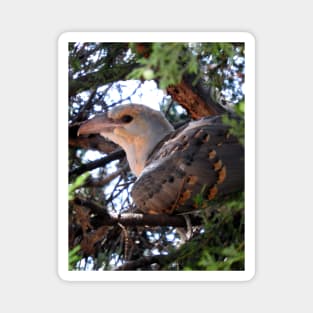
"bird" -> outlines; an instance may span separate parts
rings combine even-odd
[[[230,131],[230,126],[224,124],[221,115],[210,116],[188,122],[176,130],[161,112],[142,104],[124,104],[115,107],[107,112],[98,115],[82,123],[78,130],[78,135],[99,134],[120,146],[125,152],[131,171],[137,177],[131,191],[131,196],[138,210],[146,214],[166,214],[171,215],[182,214],[199,209],[199,205],[195,199],[200,194],[202,198],[209,202],[239,191],[244,191],[244,147]]]

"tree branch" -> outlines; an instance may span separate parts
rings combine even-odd
[[[69,127],[69,146],[74,148],[76,147],[84,149],[90,149],[99,151],[105,153],[110,153],[117,149],[118,146],[114,143],[97,134],[93,135],[89,135],[88,137],[84,136],[79,136],[78,138],[77,134],[78,126],[72,126],[74,127]]]
[[[206,85],[203,81],[199,80],[194,84],[197,76],[189,74],[184,76],[182,82],[174,86],[169,86],[167,89],[168,94],[170,94],[172,98],[185,108],[189,114],[193,119],[198,119],[202,117],[221,114],[226,112],[225,108],[213,99],[211,93],[211,87]]]
[[[102,167],[111,162],[115,160],[123,158],[125,156],[125,152],[121,149],[118,150],[100,159],[84,164],[77,168],[69,172],[69,174],[70,180],[73,176],[77,176],[80,175],[85,172],[88,171],[95,169],[99,167]]]
[[[123,64],[115,65],[113,69],[106,67],[102,68],[101,71],[96,72],[92,72],[74,79],[69,80],[69,97],[73,96],[80,92],[108,84],[109,83],[113,83],[117,81],[125,79],[128,74],[135,68],[139,65],[134,63],[132,64]]]
[[[86,207],[92,210],[92,214],[93,213],[97,215],[91,222],[92,226],[98,227],[101,225],[113,226],[114,225],[121,224],[125,226],[165,226],[182,227],[186,227],[186,221],[184,217],[180,215],[172,215],[174,216],[163,214],[153,215],[149,214],[135,213],[112,214],[108,214],[105,209],[93,202],[88,200],[84,200],[77,198],[73,201],[77,205]],[[190,216],[191,224],[195,226],[196,225],[201,225],[203,222],[201,218],[194,216]]]
[[[141,268],[149,266],[155,263],[161,265],[169,263],[175,260],[176,254],[175,256],[169,255],[156,255],[152,256],[145,256],[133,261],[129,261],[120,266],[115,269],[116,271],[135,270],[139,268]]]

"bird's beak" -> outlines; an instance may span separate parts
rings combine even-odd
[[[83,123],[78,130],[77,136],[86,134],[97,134],[103,132],[112,132],[115,127],[120,126],[120,123],[117,122],[110,118],[106,115],[99,115]]]

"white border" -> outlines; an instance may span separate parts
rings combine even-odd
[[[60,36],[58,42],[58,273],[60,278],[67,281],[247,281],[253,278],[255,273],[255,39],[250,33],[244,32],[107,32],[67,32]],[[245,271],[239,271],[133,271],[68,271],[68,140],[68,42],[86,42],[245,42],[245,60],[246,64],[245,73],[245,194]]]

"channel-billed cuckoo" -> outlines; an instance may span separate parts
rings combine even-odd
[[[195,197],[200,194],[206,200],[212,200],[224,195],[243,190],[244,182],[244,150],[242,146],[234,136],[230,134],[229,127],[223,124],[220,116],[207,117],[197,121],[193,121],[175,130],[162,113],[143,105],[135,104],[117,106],[107,113],[99,115],[85,122],[80,126],[78,134],[93,134],[97,133],[121,146],[125,150],[131,171],[138,177],[132,188],[131,195],[138,209],[144,213],[155,214],[174,214],[187,212],[198,209]]]

